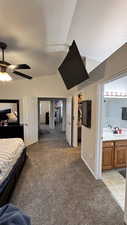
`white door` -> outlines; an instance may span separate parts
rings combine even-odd
[[[22,102],[23,116],[24,132],[24,139],[26,146],[27,146],[34,143],[38,141],[38,111],[37,98],[35,97],[24,97]]]
[[[73,97],[73,147],[77,147],[78,145],[78,96],[77,95]]]
[[[66,140],[71,147],[72,145],[72,97],[68,97],[70,98],[67,98],[66,103]]]

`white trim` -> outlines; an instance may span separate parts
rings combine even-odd
[[[96,180],[98,179],[93,171],[89,166],[87,162],[82,155],[81,153],[81,158],[89,170],[92,174]]]
[[[102,179],[102,143],[103,139],[102,141],[103,129],[103,108],[102,110],[103,105],[104,97],[102,93],[104,93],[104,86],[105,85],[102,84],[98,85],[98,91],[97,95],[98,93],[97,106],[97,113],[98,111],[96,121],[97,121],[97,125],[96,142],[96,164],[95,162],[96,168],[96,175],[97,179]]]
[[[73,126],[73,130],[72,135],[73,133],[73,140],[72,138],[73,142],[72,146],[74,147],[78,147],[78,95],[74,95],[76,96],[73,96],[73,111],[72,114],[73,114],[72,118],[73,116],[72,120]]]

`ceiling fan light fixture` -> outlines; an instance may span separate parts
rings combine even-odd
[[[32,68],[28,65],[27,64],[23,64],[13,65],[9,63],[4,60],[5,56],[4,58],[4,52],[7,47],[7,44],[3,42],[0,42],[0,47],[2,54],[2,60],[0,60],[0,72],[1,70],[0,77],[0,81],[11,81],[12,79],[10,75],[9,76],[10,72],[12,75],[13,73],[17,75],[18,76],[28,79],[32,79],[32,77],[23,73],[19,72],[20,71],[15,71],[16,68],[17,70],[24,69],[30,69]]]
[[[11,81],[12,79],[10,75],[6,72],[0,72],[0,81]]]

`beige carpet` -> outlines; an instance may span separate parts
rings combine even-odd
[[[32,221],[32,225],[123,225],[123,212],[111,195],[109,191],[103,182],[95,180],[80,158],[80,153],[79,149],[74,149],[68,148],[64,140],[64,136],[61,135],[57,140],[52,138],[41,140],[39,143],[35,144],[29,148],[29,159],[26,163],[12,197],[11,202],[17,206],[30,216]]]

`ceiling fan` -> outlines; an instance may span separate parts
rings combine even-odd
[[[23,64],[13,65],[6,61],[5,62],[4,52],[7,47],[7,44],[3,42],[0,42],[0,46],[2,53],[2,60],[0,60],[0,81],[8,81],[12,80],[11,76],[8,74],[10,73],[12,74],[13,73],[18,76],[28,79],[32,79],[32,77],[23,73],[20,72],[15,69],[21,70],[19,69],[31,69],[29,65],[25,64]]]

